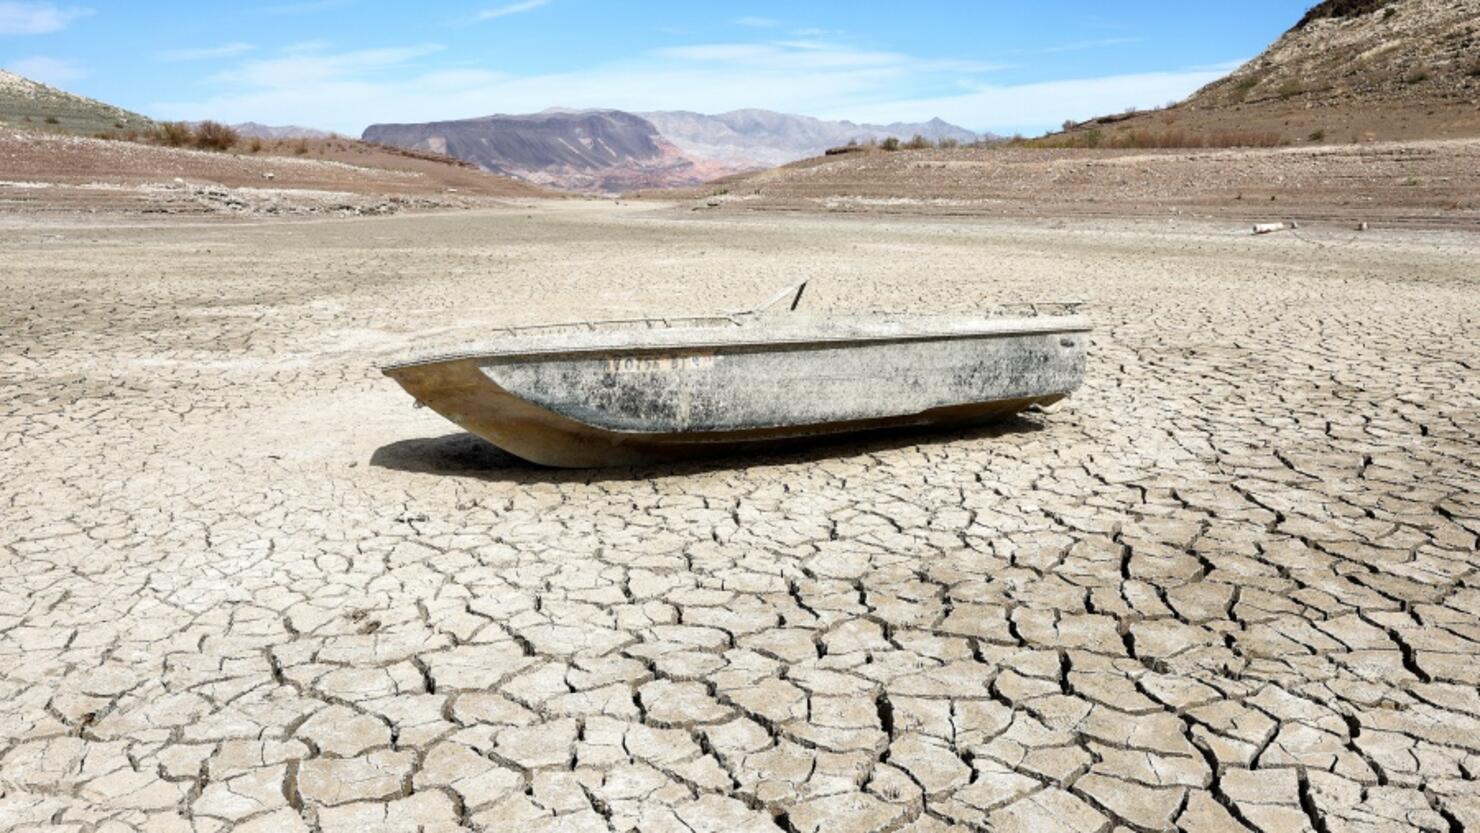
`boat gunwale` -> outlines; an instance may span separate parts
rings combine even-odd
[[[863,318],[861,324],[805,334],[802,326],[792,323],[768,330],[760,327],[717,328],[709,327],[681,327],[662,329],[622,330],[530,335],[512,335],[451,351],[415,352],[380,366],[385,375],[403,369],[485,358],[545,360],[610,353],[635,354],[669,351],[721,350],[737,351],[749,348],[804,349],[812,345],[897,343],[1091,332],[1093,327],[1089,319],[1081,314],[977,318],[930,317],[931,322],[951,321],[955,328],[917,329],[901,328],[911,322],[885,317]],[[572,335],[609,338],[586,345],[532,346],[528,342]],[[636,335],[658,336],[641,343],[623,343],[609,337]],[[635,319],[612,322],[593,322],[593,326],[615,323],[638,323],[665,319]],[[666,319],[696,321],[725,320],[726,316],[700,316],[687,319]],[[581,325],[537,325],[542,328]],[[728,337],[716,339],[717,333]]]

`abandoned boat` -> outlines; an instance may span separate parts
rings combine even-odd
[[[528,461],[556,467],[593,467],[630,464],[727,451],[749,443],[886,427],[975,423],[1061,400],[1082,382],[1090,323],[1071,303],[1000,309],[984,317],[947,317],[766,315],[763,310],[701,318],[645,319],[507,329],[492,341],[455,352],[412,356],[382,368],[420,402],[469,431]],[[804,284],[776,296],[795,309]]]

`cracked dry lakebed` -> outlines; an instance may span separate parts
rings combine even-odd
[[[1480,235],[1415,230],[1252,237],[1244,225],[689,214],[672,209],[569,202],[395,218],[222,224],[12,220],[0,236],[0,828],[105,831],[980,831],[1480,830],[1480,418],[1477,395]],[[600,471],[550,471],[516,461],[413,404],[375,365],[402,351],[482,339],[488,325],[734,309],[803,278],[813,312],[967,312],[997,301],[1086,300],[1095,323],[1085,386],[1062,404],[981,429],[852,437],[705,463]]]

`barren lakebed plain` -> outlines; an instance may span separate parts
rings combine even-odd
[[[710,214],[606,202],[535,202],[496,210],[325,221],[187,222],[14,220],[0,234],[0,562],[0,828],[167,831],[413,830],[642,831],[1261,830],[1449,830],[1480,827],[1480,372],[1480,236],[1462,231],[1312,229],[1257,238],[1233,221],[1040,221]],[[703,463],[605,471],[543,470],[508,457],[412,402],[376,365],[407,350],[482,339],[494,325],[737,309],[804,278],[813,312],[966,313],[1001,301],[1084,300],[1096,324],[1084,387],[1048,411],[969,431],[870,435]]]

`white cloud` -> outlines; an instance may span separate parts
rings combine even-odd
[[[308,49],[294,50],[278,57],[259,59],[213,75],[210,80],[242,88],[281,89],[302,87],[308,88],[317,83],[336,82],[377,70],[401,67],[418,58],[440,51],[441,45],[430,44],[418,46],[362,50],[327,54]]]
[[[1068,43],[1044,48],[1040,51],[1047,53],[1061,53],[1082,51],[1120,45],[1127,45],[1140,42],[1142,38],[1132,37],[1117,37]]]
[[[211,47],[194,47],[166,50],[155,53],[155,58],[160,61],[171,62],[181,62],[220,59],[238,56],[251,51],[255,48],[252,44],[240,42],[234,42]]]
[[[1175,71],[1142,73],[1008,85],[983,85],[966,92],[948,96],[880,101],[864,106],[831,111],[864,120],[898,119],[910,121],[937,117],[968,126],[1005,129],[1041,129],[1057,125],[1066,119],[1083,120],[1094,116],[1118,113],[1129,107],[1150,108],[1183,98],[1202,86],[1227,74],[1219,69],[1194,68]]]
[[[517,2],[484,10],[477,15],[477,20],[489,20],[536,10],[548,4],[551,0],[521,0]]]
[[[78,8],[62,8],[50,3],[38,2],[0,2],[0,35],[36,35],[54,32],[64,29],[78,18],[91,14],[90,10]]]
[[[86,77],[87,73],[83,67],[75,62],[42,56],[8,60],[4,68],[14,73],[40,82],[57,86]]]
[[[516,75],[475,67],[437,66],[427,59],[440,49],[436,45],[341,52],[284,53],[244,63],[209,79],[219,85],[215,94],[199,100],[154,102],[149,111],[170,118],[309,124],[354,134],[370,122],[432,121],[502,113],[534,112],[553,106],[635,110],[683,109],[713,112],[753,107],[860,121],[923,120],[937,116],[973,129],[1041,130],[1074,118],[1117,112],[1128,106],[1148,107],[1181,97],[1224,73],[1212,67],[1022,84],[989,84],[983,76],[1000,65],[942,59],[923,59],[899,52],[861,50],[818,41],[697,44],[660,49],[628,59],[563,73]]]

